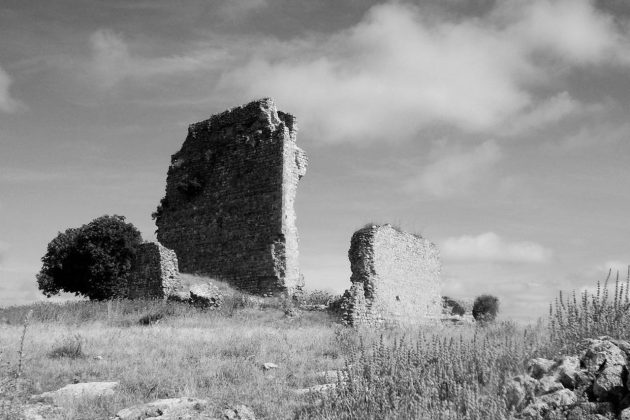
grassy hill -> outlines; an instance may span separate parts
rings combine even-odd
[[[70,302],[63,304],[44,303],[0,309],[0,391],[24,401],[29,395],[56,389],[73,382],[100,381],[120,381],[120,388],[114,397],[95,401],[78,401],[67,413],[67,419],[106,419],[125,407],[162,398],[188,396],[208,399],[217,416],[226,405],[244,404],[252,408],[258,418],[278,419],[293,418],[459,418],[500,419],[509,415],[503,390],[506,379],[525,370],[527,360],[537,356],[550,357],[571,349],[582,337],[595,335],[628,336],[628,296],[618,283],[614,298],[603,295],[564,300],[555,305],[550,323],[525,327],[506,322],[486,326],[428,327],[382,330],[356,330],[340,325],[335,317],[325,312],[291,311],[292,301],[253,298],[222,286],[227,298],[220,310],[200,310],[181,303],[153,301]],[[348,370],[350,385],[324,394],[297,395],[294,390],[328,382],[317,373],[340,369]],[[262,365],[267,362],[277,363],[278,369],[264,370]],[[30,312],[29,324],[24,327],[24,320]],[[322,301],[322,293],[311,296]],[[14,379],[20,369],[20,380]]]

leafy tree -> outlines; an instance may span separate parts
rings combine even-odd
[[[124,217],[116,215],[110,216],[106,215],[95,219],[89,223],[78,228],[72,228],[60,233],[48,244],[46,253],[42,258],[43,266],[37,277],[38,287],[48,297],[55,295],[62,291],[85,296],[93,300],[101,300],[124,296],[133,258],[137,248],[142,242],[141,233],[130,223],[126,223]]]
[[[491,322],[495,320],[498,312],[499,312],[499,300],[497,297],[490,295],[481,295],[476,298],[474,302],[472,313],[475,320],[485,322]]]

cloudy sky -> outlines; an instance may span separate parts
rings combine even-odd
[[[300,128],[298,142],[310,156],[310,167],[299,188],[297,204],[302,266],[308,287],[342,291],[350,285],[347,252],[352,231],[370,222],[397,224],[437,243],[442,250],[444,293],[456,297],[473,297],[486,291],[501,298],[503,315],[524,321],[544,314],[558,290],[583,289],[604,278],[609,267],[622,268],[629,262],[630,229],[630,4],[624,0],[427,0],[423,1],[307,0],[55,0],[0,0],[0,306],[41,300],[34,279],[47,243],[61,230],[83,224],[103,214],[123,214],[140,229],[147,240],[155,237],[151,216],[164,192],[167,165],[185,138],[188,124],[256,98],[272,96],[280,109],[297,116]]]

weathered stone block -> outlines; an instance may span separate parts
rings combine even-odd
[[[294,202],[299,179],[305,174],[307,163],[306,155],[296,144],[297,127],[295,118],[291,115],[278,111],[272,99],[261,99],[240,107],[233,108],[189,127],[188,135],[180,151],[173,155],[167,178],[166,194],[155,214],[158,240],[176,252],[182,272],[204,274],[227,282],[241,289],[258,294],[276,294],[280,292],[290,292],[303,286],[298,263],[298,236],[295,220]]]
[[[438,249],[433,243],[419,236],[403,232],[387,224],[382,226],[372,225],[359,230],[353,235],[349,252],[352,274],[352,287],[346,292],[342,306],[342,312],[345,322],[352,325],[393,324],[412,324],[433,322],[440,319],[442,308],[440,292],[441,288],[441,281],[440,277],[441,265]]]
[[[128,296],[130,299],[143,298],[165,298],[180,288],[181,283],[179,277],[178,260],[174,251],[163,246],[159,242],[143,243],[139,247],[136,254],[128,284]]]

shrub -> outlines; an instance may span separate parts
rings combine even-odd
[[[554,305],[550,305],[549,329],[552,346],[558,353],[569,353],[577,351],[583,339],[601,336],[609,336],[615,339],[627,339],[630,334],[630,272],[624,285],[620,280],[618,273],[615,281],[614,292],[609,291],[609,281],[612,273],[610,271],[603,284],[598,281],[595,293],[584,291],[578,299],[574,290],[567,298],[561,291]]]
[[[525,361],[530,358],[536,343],[529,338],[515,332],[513,325],[498,324],[479,331],[472,337],[449,338],[438,334],[432,335],[421,334],[417,337],[393,337],[393,341],[382,336],[379,341],[367,342],[361,340],[355,350],[350,352],[346,365],[348,379],[346,384],[341,383],[334,389],[298,410],[295,417],[299,419],[469,419],[499,420],[512,418],[505,395],[505,379],[521,372]]]
[[[77,335],[65,338],[59,343],[48,353],[48,357],[55,359],[56,358],[65,358],[76,359],[85,357],[85,354],[83,350],[84,339],[81,335],[77,334]]]
[[[447,296],[443,296],[442,299],[443,307],[449,315],[456,315],[463,316],[465,313],[465,308],[457,301]]]
[[[85,296],[93,300],[102,300],[125,295],[127,279],[129,275],[133,258],[138,246],[142,241],[140,233],[132,224],[126,222],[123,216],[110,216],[106,215],[78,228],[72,228],[60,233],[48,245],[46,254],[42,258],[43,266],[37,277],[39,289],[48,297],[63,291]]]
[[[474,302],[472,313],[475,320],[485,322],[491,322],[495,320],[499,309],[499,300],[497,297],[490,295],[481,295],[476,298]]]

